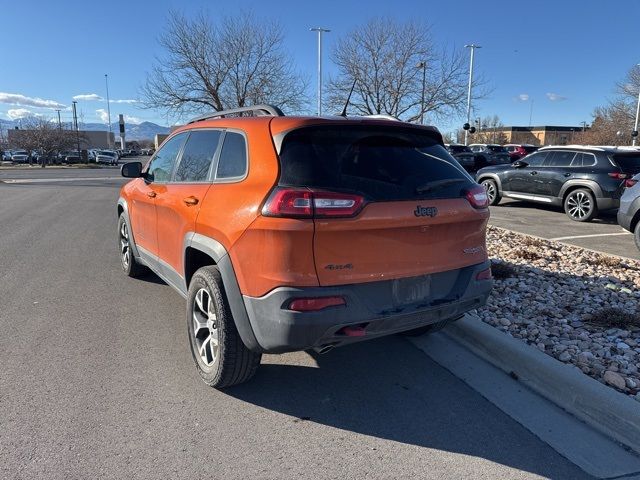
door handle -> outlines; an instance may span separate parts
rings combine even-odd
[[[536,175],[539,173],[536,171],[532,171],[531,170],[530,175]]]
[[[565,173],[564,172],[564,177],[570,177],[571,175],[571,173],[567,173],[569,172]]]
[[[155,198],[157,194],[155,194],[157,193],[153,191],[149,191],[146,193],[148,197],[153,198]]]
[[[199,199],[193,196],[189,196],[189,197],[184,198],[183,201],[187,206],[191,206],[195,205],[199,203]]]

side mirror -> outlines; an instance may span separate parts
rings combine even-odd
[[[130,162],[122,165],[121,170],[121,176],[128,178],[138,178],[142,176],[142,162]]]
[[[516,161],[512,163],[512,165],[515,168],[523,168],[529,165],[527,164],[529,163],[519,160]]]

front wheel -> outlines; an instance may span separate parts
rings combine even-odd
[[[495,181],[490,179],[486,179],[481,182],[481,185],[485,188],[489,202],[489,205],[497,205],[501,201],[501,197],[499,193],[498,187]]]
[[[198,372],[205,383],[215,388],[221,389],[248,381],[256,372],[261,360],[261,354],[250,351],[244,344],[238,332],[230,310],[219,270],[214,266],[208,266],[199,269],[194,275],[189,286],[187,301],[187,328],[192,355]]]
[[[594,196],[590,190],[586,189],[576,189],[568,194],[564,202],[564,206],[565,212],[570,219],[580,222],[588,222],[597,216],[598,211]]]
[[[137,278],[146,274],[147,270],[145,266],[138,263],[135,258],[131,247],[132,245],[132,241],[127,221],[123,212],[119,217],[118,228],[118,235],[121,266],[126,275],[133,278]]]
[[[636,225],[634,231],[634,238],[637,249],[640,250],[640,220]]]

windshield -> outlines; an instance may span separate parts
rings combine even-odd
[[[471,153],[471,149],[467,146],[461,145],[449,145],[448,149],[453,153],[456,153],[467,152]]]
[[[280,186],[304,186],[326,189],[358,192],[372,200],[385,201],[425,198],[447,198],[461,196],[464,189],[473,184],[473,180],[447,151],[432,135],[418,132],[414,129],[362,126],[340,126],[307,127],[292,131],[284,138],[280,155],[281,167]],[[427,188],[428,185],[443,180],[460,180],[444,184],[438,188]]]
[[[496,145],[489,145],[488,144],[487,149],[494,153],[507,153],[506,149],[504,147]]]

